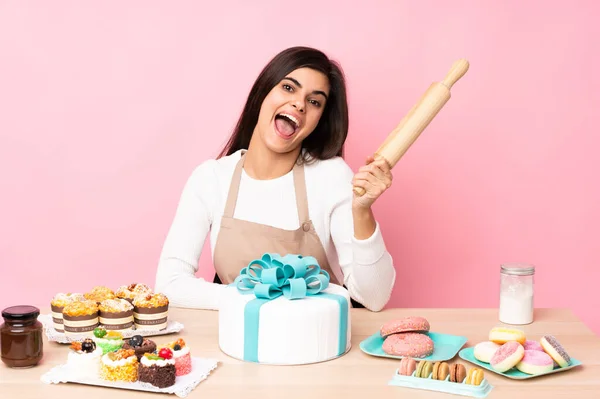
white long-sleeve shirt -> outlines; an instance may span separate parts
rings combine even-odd
[[[347,286],[350,296],[370,310],[380,311],[389,300],[394,284],[396,275],[391,254],[387,251],[378,222],[372,236],[364,240],[354,238],[353,217],[351,207],[353,197],[351,181],[354,173],[341,156],[304,165],[309,214],[311,220],[324,248],[332,271]],[[233,173],[241,154],[239,150],[232,155],[204,162],[195,168],[185,185],[171,226],[168,232],[160,257],[156,275],[155,290],[165,294],[173,306],[219,310],[220,295],[226,287],[195,276],[206,236],[210,234],[210,245],[213,255]],[[292,171],[278,178],[267,180],[255,180],[242,171],[238,196],[233,217],[285,229],[296,229],[300,227]]]

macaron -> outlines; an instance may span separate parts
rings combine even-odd
[[[433,368],[432,375],[432,379],[437,380],[446,380],[446,379],[450,373],[450,369],[448,364],[445,362],[435,362]]]
[[[430,324],[426,318],[419,316],[409,316],[389,321],[380,327],[380,334],[383,338],[393,334],[409,332],[429,332],[430,328]]]
[[[467,371],[466,370],[465,366],[459,363],[457,363],[450,366],[450,377],[449,382],[461,383],[465,380]]]
[[[479,343],[475,345],[473,354],[476,359],[482,362],[486,363],[490,363],[490,361],[497,349],[500,348],[500,345],[491,341],[485,341]]]
[[[546,353],[542,351],[534,350],[525,350],[524,355],[520,362],[515,366],[518,370],[524,373],[532,375],[537,375],[549,372],[553,370],[553,359]]]
[[[416,358],[424,358],[431,355],[434,350],[434,344],[432,340],[428,335],[410,332],[408,333],[403,333],[393,334],[386,337],[382,345],[382,350],[388,354],[398,356],[406,356]]]
[[[490,360],[490,364],[493,369],[497,371],[502,373],[507,371],[514,367],[523,358],[524,354],[524,349],[522,345],[518,342],[514,341],[510,341],[502,345],[498,349],[494,354]]]
[[[400,375],[409,376],[411,376],[416,369],[416,361],[413,359],[409,357],[405,357],[401,359],[399,366],[399,371],[398,371]]]
[[[550,335],[546,335],[541,338],[540,343],[546,353],[561,367],[566,367],[571,363],[570,357],[562,345],[558,341],[554,336]]]
[[[484,375],[483,370],[475,367],[470,369],[467,375],[465,382],[465,384],[472,385],[480,385],[484,379]]]
[[[416,370],[415,377],[424,378],[428,378],[431,373],[432,373],[433,367],[432,363],[428,361],[420,361],[418,365]]]
[[[524,331],[515,328],[505,327],[495,327],[490,330],[488,340],[501,345],[507,342],[511,341],[515,341],[521,344],[521,345],[525,344],[526,338]]]

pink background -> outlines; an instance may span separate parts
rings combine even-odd
[[[498,307],[499,264],[512,260],[536,264],[536,307],[569,307],[596,332],[600,333],[598,282],[600,278],[600,199],[597,114],[600,107],[600,63],[597,49],[599,5],[595,2],[571,1],[560,7],[549,2],[411,1],[371,1],[369,6],[349,6],[349,1],[307,1],[285,4],[280,1],[237,1],[210,2],[211,11],[201,2],[114,1],[95,7],[75,2],[1,2],[0,13],[0,308],[26,302],[46,307],[56,291],[84,291],[102,283],[112,287],[133,282],[153,283],[157,260],[184,183],[196,164],[216,155],[234,125],[250,87],[261,68],[277,52],[293,44],[319,47],[341,62],[348,78],[351,126],[346,161],[355,169],[381,142],[433,81],[441,80],[454,60],[466,56],[472,65],[467,75],[454,87],[453,97],[394,170],[394,186],[376,203],[375,210],[399,274],[390,307]],[[199,275],[212,278],[210,255],[206,245]]]

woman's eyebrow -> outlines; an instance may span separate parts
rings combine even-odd
[[[283,79],[288,80],[290,80],[291,81],[300,88],[302,88],[302,86],[299,81],[294,78],[290,77],[286,77]],[[313,91],[313,94],[319,94],[325,97],[326,100],[328,98],[326,93],[320,90],[315,90],[317,91]]]

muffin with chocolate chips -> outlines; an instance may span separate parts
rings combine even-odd
[[[146,352],[152,354],[157,348],[156,344],[152,340],[145,338],[140,335],[135,335],[125,341],[122,349],[133,349],[139,361]]]

